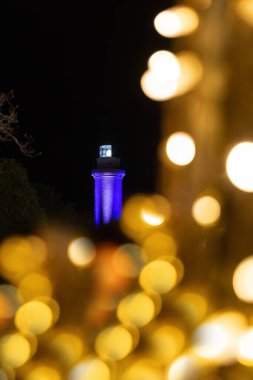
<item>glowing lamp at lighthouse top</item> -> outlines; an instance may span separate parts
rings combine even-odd
[[[99,157],[112,157],[112,145],[101,145],[99,148]]]

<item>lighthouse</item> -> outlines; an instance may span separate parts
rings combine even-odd
[[[97,168],[91,172],[95,182],[94,211],[94,215],[95,223],[97,227],[104,224],[107,224],[112,221],[116,221],[120,219],[122,211],[122,181],[126,171],[120,169],[120,159],[112,156],[112,145],[103,145],[99,147],[99,156],[97,159]]]

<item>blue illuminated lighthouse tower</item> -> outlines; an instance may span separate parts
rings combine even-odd
[[[94,213],[96,226],[99,226],[103,224],[107,224],[112,221],[116,221],[120,219],[122,210],[122,180],[125,175],[125,171],[120,168],[120,159],[112,156],[112,145],[103,145],[99,147],[99,156],[97,159],[97,169],[91,171],[95,181],[95,202],[94,206],[95,208]]]

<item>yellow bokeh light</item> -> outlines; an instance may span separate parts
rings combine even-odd
[[[32,301],[37,301],[42,303],[43,304],[47,305],[50,309],[52,314],[52,325],[59,319],[60,313],[60,309],[59,305],[53,298],[44,296],[40,296],[42,297],[38,297],[34,300]]]
[[[59,305],[53,298],[47,297],[39,297],[35,299],[41,302],[46,304],[51,310],[53,319],[52,324],[56,323],[59,318],[60,314],[60,309]]]
[[[250,328],[240,337],[238,351],[238,360],[241,364],[249,366],[253,366],[253,349],[252,351],[253,343],[253,328]]]
[[[37,236],[32,235],[27,237],[26,238],[32,250],[36,257],[36,259],[39,263],[43,263],[45,261],[47,254],[47,248],[46,244],[43,239]]]
[[[95,379],[104,380],[111,380],[111,372],[109,366],[104,362],[100,359],[94,358],[90,359],[88,359],[77,364],[71,371],[69,375],[68,380],[91,380]]]
[[[253,26],[253,1],[251,0],[237,0],[234,2],[237,13],[241,19],[251,26]]]
[[[0,370],[0,380],[10,380],[10,378],[7,374],[5,370],[4,372],[1,368]],[[11,377],[12,380],[14,377]]]
[[[144,227],[145,229],[145,225],[143,221],[140,217],[140,211],[143,205],[146,201],[147,197],[143,195],[135,195],[127,200],[125,204],[123,209],[122,220],[126,226],[134,231],[141,231]]]
[[[116,272],[120,274],[121,276],[129,278],[133,278],[137,276],[144,263],[146,260],[145,255],[141,247],[136,244],[127,243],[121,246],[114,252],[113,257],[113,266]]]
[[[200,60],[197,55],[191,52],[187,51],[183,51],[178,54],[177,57],[181,70],[181,74],[178,80],[177,89],[174,96],[179,96],[184,94],[193,89],[199,82],[202,78],[203,74],[203,68]]]
[[[122,374],[121,380],[152,380],[163,380],[164,378],[162,370],[158,367],[154,365],[151,361],[145,360],[138,360],[133,363],[129,368],[127,368],[123,375]]]
[[[200,225],[209,227],[210,226],[214,225],[218,220],[220,216],[221,212],[221,208],[219,203],[214,197],[210,196],[204,196],[199,198],[193,203],[192,210],[192,215],[195,221]]]
[[[169,219],[171,212],[171,208],[170,204],[166,198],[158,194],[149,195],[149,196],[141,194],[140,195],[136,195],[128,199],[124,206],[121,221],[121,226],[124,232],[139,243],[143,242],[142,241],[152,228],[157,227],[162,224]]]
[[[12,306],[7,298],[0,292],[0,324],[2,320],[10,319],[15,313]]]
[[[5,368],[0,370],[0,375],[1,373],[0,378],[2,380],[15,380],[16,378],[16,376],[15,369],[14,369],[10,367],[6,368],[5,366]]]
[[[171,364],[171,365],[168,370],[168,380],[190,380],[199,378],[199,364],[197,360],[192,356],[189,354],[185,354],[180,356]]]
[[[149,354],[155,359],[162,364],[168,364],[175,356],[179,354],[183,347],[185,342],[185,338],[184,334],[178,327],[170,325],[165,325],[156,329],[150,336],[148,341],[149,343]]]
[[[174,164],[182,166],[187,165],[194,159],[195,153],[195,145],[194,141],[190,135],[184,132],[177,132],[175,133],[174,133],[168,138],[166,146],[166,152],[168,157]]]
[[[30,301],[21,306],[18,310],[15,317],[15,324],[17,328],[21,331],[28,332],[37,335],[43,334],[45,332],[52,326],[53,322],[53,314],[51,308],[46,304],[40,301]]]
[[[117,315],[119,320],[123,323],[133,325],[139,327],[145,326],[154,318],[157,313],[155,302],[153,300],[148,294],[142,293],[136,293],[128,296],[123,299],[119,304],[117,310]]]
[[[61,380],[62,378],[60,374],[57,369],[52,367],[41,365],[42,366],[38,366],[31,370],[27,376],[26,377],[27,380]]]
[[[129,236],[135,240],[141,239],[143,233],[145,235],[146,231],[150,228],[144,221],[141,216],[141,211],[143,207],[147,204],[148,198],[147,196],[141,194],[133,196],[126,201],[123,208],[122,217],[120,221],[122,230]]]
[[[251,303],[253,302],[253,289],[252,285],[253,271],[253,256],[250,256],[241,261],[235,270],[233,277],[233,288],[238,298],[242,300],[243,301]]]
[[[165,222],[169,217],[170,215],[170,207],[169,203],[166,198],[160,195],[155,194],[147,198],[148,199],[144,202],[140,211],[141,217],[145,223],[153,227],[159,226]]]
[[[18,295],[18,293],[16,287],[6,284],[2,284],[4,285],[0,285],[0,322],[2,318],[3,319],[8,319],[12,318],[15,314],[16,310],[20,307],[21,301]]]
[[[45,296],[50,297],[52,294],[52,286],[48,278],[45,276],[39,273],[31,273],[23,278],[19,284],[18,289],[21,296],[22,300],[27,301],[34,299],[36,297],[41,296]]]
[[[96,254],[95,247],[95,246],[90,239],[83,237],[74,240],[69,244],[68,249],[68,256],[70,260],[75,266],[80,267],[84,267],[90,264],[94,259]]]
[[[176,300],[175,301],[175,306],[178,311],[183,314],[184,318],[185,318],[192,324],[196,324],[200,322],[206,315],[208,308],[207,299],[201,294],[189,291],[187,293],[187,291],[182,294],[177,296]]]
[[[152,226],[158,226],[162,224],[165,221],[165,217],[163,215],[155,213],[151,211],[143,209],[142,211],[141,209],[141,216],[144,221],[148,224]]]
[[[103,358],[114,360],[118,360],[122,359],[128,355],[132,351],[133,347],[133,339],[130,332],[122,326],[113,326],[115,327],[110,327],[102,331],[97,337],[95,344],[95,347],[97,354]]]
[[[29,359],[31,354],[31,350],[29,342],[25,337],[20,334],[11,334],[3,337],[0,341],[0,360],[4,365],[9,366],[15,368],[19,367],[26,363]]]
[[[175,256],[177,252],[177,246],[175,241],[173,237],[170,235],[166,233],[162,232],[155,232],[151,234],[144,240],[143,244],[143,248],[149,260],[155,259],[160,256]]]
[[[154,21],[154,26],[158,33],[165,37],[177,37],[186,35],[191,33],[195,31],[199,24],[199,19],[198,15],[192,8],[184,6],[176,6],[168,9],[159,13],[156,17]]]
[[[82,339],[78,336],[77,335],[65,332],[63,332],[56,335],[49,344],[51,349],[63,363],[70,366],[77,362],[80,358],[82,354],[84,349]]]
[[[46,257],[46,246],[44,242],[39,237],[32,236],[25,238],[16,236],[18,237],[12,237],[5,240],[0,247],[0,261],[1,269],[4,275],[9,279],[16,281],[21,279],[24,275],[33,271],[39,267],[44,261]]]
[[[170,291],[176,284],[178,280],[177,270],[171,263],[164,260],[154,260],[146,265],[142,270],[139,277],[139,281],[142,288],[147,291],[152,291],[156,292],[160,294],[164,294]]]
[[[253,142],[241,142],[234,147],[230,152],[227,158],[226,163],[226,169],[228,177],[234,186],[243,191],[248,192],[253,192],[253,173],[252,169],[253,163]]]

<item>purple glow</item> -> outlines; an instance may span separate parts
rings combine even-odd
[[[121,216],[122,208],[122,180],[125,175],[125,171],[120,169],[110,170],[102,170],[97,169],[92,172],[92,176],[94,177],[95,181],[95,223],[97,227],[101,224],[107,224],[113,220],[119,220]]]

